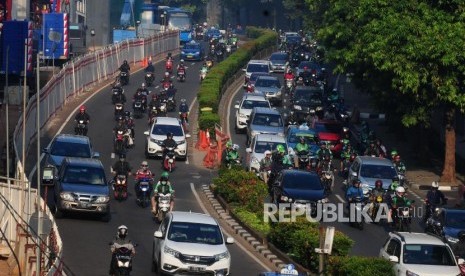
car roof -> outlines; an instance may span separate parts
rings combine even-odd
[[[269,134],[258,134],[257,133],[256,138],[257,143],[258,141],[275,142],[279,142],[284,144],[286,143],[285,138],[285,137],[279,135]]]
[[[268,101],[262,93],[246,93],[245,95],[244,93],[243,100],[262,101]]]
[[[269,75],[262,75],[264,76],[260,76],[257,78],[257,82],[260,78],[261,81],[261,79],[270,80],[277,80],[279,81],[278,77]]]
[[[171,117],[157,117],[154,124],[163,125],[172,125],[179,126],[180,124],[179,120],[177,118]]]
[[[201,213],[190,212],[174,211],[172,213],[171,211],[172,217],[172,221],[175,222],[179,222],[198,223],[214,225],[218,225],[217,221],[212,217],[209,215]]]
[[[361,161],[362,165],[367,165],[365,164],[374,165],[393,166],[392,160],[390,160],[385,158],[368,156],[358,156],[357,159],[359,159]]]
[[[264,72],[254,72],[251,74],[251,78],[253,75],[254,77],[257,76],[257,77],[262,76],[272,76],[268,73]]]
[[[406,243],[407,244],[424,244],[441,245],[445,245],[445,244],[442,240],[437,237],[430,234],[425,233],[411,232],[390,232],[389,234],[392,236],[396,236],[400,238],[402,242]]]
[[[287,56],[289,55],[285,52],[275,52],[273,53],[272,53],[270,57],[277,56]]]
[[[100,160],[99,159],[91,158],[71,157],[66,157],[65,160],[68,164],[78,166],[82,166],[95,167],[97,168],[102,167],[103,169],[103,166]]]
[[[250,64],[261,64],[268,65],[269,63],[269,61],[265,60],[251,60],[247,63]]]
[[[286,170],[282,170],[282,172],[283,176],[287,175],[304,176],[310,176],[314,177],[319,175],[315,172],[301,170],[289,169],[284,169]]]
[[[276,114],[280,115],[280,112],[274,109],[262,107],[254,107],[254,109],[255,113],[259,113],[264,114],[262,113],[269,114]]]
[[[88,144],[90,143],[90,141],[89,137],[80,135],[64,134],[60,134],[56,136],[54,140],[56,141],[63,142],[73,143]]]
[[[291,35],[295,35],[300,36],[299,33],[295,32],[286,32],[284,33],[286,36]]]
[[[323,89],[319,88],[321,87],[313,86],[297,86],[295,90],[296,91],[300,91],[300,90],[304,91],[313,92],[323,92]]]

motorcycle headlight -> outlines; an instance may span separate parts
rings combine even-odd
[[[174,256],[176,258],[178,258],[180,254],[179,252],[167,246],[165,246],[164,249],[164,253]]]
[[[95,199],[95,203],[105,203],[109,201],[109,197],[107,196],[100,196]]]
[[[293,106],[295,110],[297,110],[301,111],[302,109],[303,108],[299,105],[295,105]]]
[[[329,180],[329,179],[333,178],[332,177],[330,173],[326,173],[325,172],[324,177]]]
[[[281,196],[281,201],[285,201],[284,202],[288,201],[289,198],[286,196]]]
[[[445,235],[446,240],[451,243],[457,243],[459,241],[458,238],[453,237],[451,236]]]
[[[221,259],[226,259],[230,257],[230,255],[228,251],[225,251],[225,252],[218,254],[214,255],[216,261],[223,260]]]
[[[72,194],[67,192],[63,192],[59,194],[61,195],[60,196],[62,200],[70,201],[74,201],[74,198]]]

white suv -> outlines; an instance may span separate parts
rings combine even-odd
[[[188,274],[229,275],[230,269],[231,257],[226,245],[234,243],[234,238],[225,238],[216,220],[209,215],[197,213],[175,211],[170,213],[162,222],[158,230],[154,234],[152,257],[152,271],[157,273],[157,275],[167,274],[171,275]]]
[[[179,119],[171,117],[157,117],[154,122],[150,130],[143,133],[147,136],[147,140],[145,154],[147,158],[154,156],[163,156],[163,150],[162,146],[163,142],[167,137],[168,132],[173,134],[173,140],[177,143],[177,147],[175,150],[175,154],[177,158],[183,159],[187,159],[187,143],[186,138],[190,138],[190,135],[185,133]]]
[[[448,245],[438,238],[429,234],[408,232],[390,232],[388,237],[384,245],[380,251],[380,257],[387,259],[394,263],[394,270],[396,275],[409,276],[452,276],[460,275],[460,270],[452,250]],[[463,263],[463,259],[459,259],[458,263]]]
[[[239,133],[245,130],[247,126],[247,122],[254,107],[259,107],[272,108],[269,102],[262,93],[247,93],[243,96],[242,100],[235,105],[236,111],[236,116],[235,133]]]

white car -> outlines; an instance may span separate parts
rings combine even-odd
[[[179,119],[171,117],[156,117],[156,118],[149,131],[145,131],[144,133],[147,137],[147,140],[145,154],[147,158],[156,156],[161,157],[163,156],[163,150],[162,146],[163,142],[167,137],[168,132],[173,134],[173,140],[177,143],[177,147],[175,150],[175,154],[177,158],[183,159],[187,159],[187,143],[186,138],[190,138],[190,135],[185,133]]]
[[[243,96],[242,100],[235,105],[236,113],[236,117],[235,132],[238,133],[245,130],[247,126],[247,122],[254,107],[260,107],[271,108],[270,104],[263,94],[259,93],[247,93]]]
[[[257,72],[268,73],[272,73],[271,65],[270,61],[266,60],[250,60],[247,65],[248,66],[242,70],[245,72],[245,76],[244,87],[246,86],[249,79],[252,73]]]
[[[385,244],[380,251],[380,257],[387,259],[393,262],[396,275],[409,276],[453,276],[460,275],[460,270],[457,263],[461,264],[465,261],[462,258],[457,261],[450,247],[440,239],[432,235],[423,233],[403,232],[390,232]]]
[[[189,275],[193,274],[224,275],[230,275],[231,256],[226,245],[234,243],[234,239],[229,237],[225,238],[216,220],[207,214],[174,211],[168,214],[166,218],[162,221],[158,230],[154,234],[152,257],[152,271],[160,275],[164,274],[173,275]]]
[[[247,159],[249,163],[245,166],[248,170],[257,173],[260,171],[260,162],[265,156],[265,150],[275,151],[277,145],[282,144],[288,152],[288,147],[286,142],[285,137],[272,134],[256,134],[252,140],[249,148],[247,148],[246,151],[250,156]]]

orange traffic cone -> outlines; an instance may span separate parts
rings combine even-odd
[[[210,145],[208,129],[207,130],[203,132],[205,133],[204,134],[202,138],[201,136],[200,146],[199,144],[200,148],[198,149],[202,150],[206,150],[208,149]]]
[[[147,67],[148,63],[147,62],[147,58],[144,58],[142,61],[142,65],[143,67]]]
[[[203,160],[203,165],[207,168],[211,168],[212,166],[211,157],[211,153],[212,152],[208,151]]]
[[[197,142],[195,146],[196,149],[201,150],[202,150],[201,148],[201,144],[202,142],[205,138],[205,132],[201,130],[199,130],[198,134],[198,138]]]

